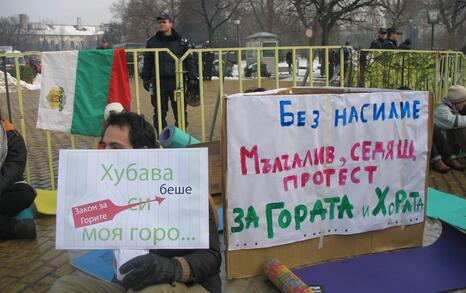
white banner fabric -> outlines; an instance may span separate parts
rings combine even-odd
[[[383,92],[336,94],[281,95],[239,94],[227,97],[227,150],[228,168],[226,197],[228,204],[227,215],[229,239],[228,250],[263,248],[330,235],[342,235],[359,233],[422,222],[424,218],[425,183],[428,148],[428,92],[409,91],[389,91]]]

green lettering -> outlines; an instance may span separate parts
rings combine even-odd
[[[329,219],[334,219],[334,216],[335,204],[339,202],[340,200],[340,198],[338,197],[331,197],[327,198],[324,198],[324,202],[325,202],[330,204],[329,211],[330,211],[329,215]]]
[[[278,218],[278,223],[281,228],[286,228],[290,225],[291,221],[291,213],[286,209],[285,209],[281,211]]]
[[[243,209],[239,208],[234,208],[233,211],[234,214],[237,214],[235,218],[234,217],[234,222],[239,225],[235,227],[231,227],[231,232],[233,233],[240,232],[243,230],[244,226],[242,219],[244,215],[244,213]]]
[[[302,221],[303,223],[305,219],[308,211],[306,206],[302,204],[298,205],[297,205],[294,210],[295,220],[295,229],[298,230],[300,229]]]
[[[339,207],[338,205],[338,218],[341,219],[343,218],[345,211],[349,219],[353,218],[353,214],[352,211],[354,207],[350,202],[347,196],[348,195],[344,195],[341,203]]]
[[[313,223],[317,215],[320,215],[321,219],[321,220],[325,220],[326,216],[327,210],[323,208],[322,202],[319,198],[315,203],[313,208],[310,213],[310,222]]]
[[[273,202],[275,203],[270,203],[266,205],[266,213],[267,227],[267,231],[268,237],[269,239],[273,238],[274,234],[273,227],[272,210],[276,209],[280,209],[284,207],[284,202]]]
[[[254,208],[251,205],[248,209],[246,217],[246,229],[249,229],[251,223],[253,223],[254,228],[257,228],[259,223],[259,219]]]
[[[382,193],[381,188],[377,187],[375,190],[377,197],[378,195],[378,200],[379,200],[377,205],[372,212],[373,216],[377,216],[379,212],[383,212],[381,213],[385,216],[387,212],[386,210],[385,203],[385,199],[390,189],[387,185]]]

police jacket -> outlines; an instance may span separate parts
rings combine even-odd
[[[380,38],[378,38],[376,39],[371,42],[370,49],[382,49],[382,45],[384,41],[384,39]]]
[[[167,48],[175,55],[179,58],[189,49],[189,44],[186,39],[182,37],[172,28],[172,34],[169,36],[164,36],[161,32],[157,32],[154,36],[148,39],[146,44],[146,48]],[[159,70],[161,78],[175,78],[176,74],[175,61],[167,52],[159,52]],[[154,58],[155,54],[152,52],[146,52],[144,56],[144,62],[141,77],[145,80],[149,80],[155,78],[155,69]],[[186,75],[188,79],[196,79],[197,77],[192,56],[190,55],[183,61],[183,70],[187,71]]]
[[[12,124],[5,120],[0,121],[2,123],[1,127],[6,131],[7,143],[7,153],[6,157],[0,170],[0,195],[9,187],[16,182],[24,180],[23,173],[25,169],[27,158],[27,150],[24,141],[22,137],[17,131]]]
[[[398,47],[397,42],[387,38],[383,43],[382,45],[382,49],[396,49],[394,50],[398,49]]]

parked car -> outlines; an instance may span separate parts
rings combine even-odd
[[[8,71],[13,69],[15,65],[15,58],[13,57],[6,57],[4,58],[0,58],[2,60],[0,63],[0,70],[4,70],[5,66],[7,71]],[[0,53],[21,53],[21,51],[13,50],[11,46],[0,46]],[[24,57],[23,56],[19,56],[18,60],[20,67],[26,65],[26,62]]]

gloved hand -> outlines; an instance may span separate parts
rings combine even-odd
[[[150,252],[149,254],[139,256],[123,264],[119,269],[121,274],[127,274],[123,279],[122,283],[125,288],[130,288],[136,291],[138,291],[148,286],[156,284],[167,283],[171,283],[180,279],[181,277],[181,265],[177,260],[159,256]]]
[[[150,91],[151,81],[149,80],[143,80],[143,86],[145,90],[149,92]]]

